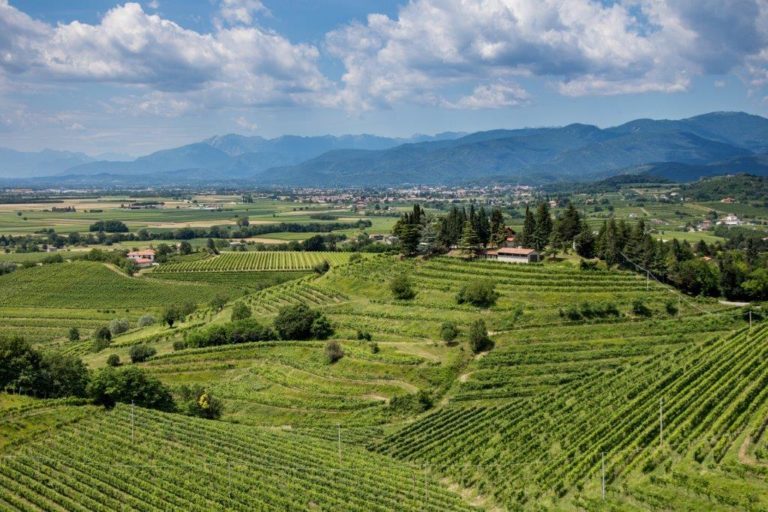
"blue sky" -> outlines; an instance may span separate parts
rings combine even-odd
[[[611,126],[639,117],[680,118],[716,110],[737,110],[768,115],[768,3],[764,0],[279,0],[158,0],[119,3],[112,0],[0,0],[0,146],[23,150],[55,149],[139,155],[229,132],[261,136],[371,133],[390,136],[579,123]]]

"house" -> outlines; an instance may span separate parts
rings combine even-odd
[[[733,204],[735,201],[736,200],[732,197],[725,197],[721,199],[720,202],[724,204]]]
[[[728,214],[722,219],[717,222],[718,225],[735,226],[741,225],[742,221],[734,214]]]
[[[485,258],[502,262],[513,263],[531,263],[538,262],[540,258],[539,253],[533,249],[506,247],[494,250],[489,250],[485,252]]]
[[[156,251],[152,249],[137,251],[133,251],[128,253],[127,257],[135,263],[138,267],[143,268],[151,266],[156,263],[155,262]]]

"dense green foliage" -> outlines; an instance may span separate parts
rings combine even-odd
[[[325,339],[329,337],[333,333],[333,329],[324,314],[319,311],[311,309],[303,304],[292,306],[287,306],[280,310],[275,318],[274,323],[275,328],[281,339],[290,340]]]
[[[277,339],[276,333],[270,328],[264,326],[254,319],[247,318],[241,320],[233,321],[226,324],[218,324],[210,326],[206,328],[194,331],[188,334],[183,344],[187,347],[198,348],[203,347],[273,340]]]
[[[488,280],[473,280],[463,285],[457,294],[456,299],[458,304],[469,304],[477,307],[486,308],[490,307],[495,304],[499,296],[495,289],[495,282]]]
[[[132,366],[122,368],[106,367],[96,372],[88,384],[88,395],[93,399],[95,403],[111,409],[118,403],[134,404],[141,407],[152,408],[165,411],[173,411],[176,407],[171,393],[159,380]]]

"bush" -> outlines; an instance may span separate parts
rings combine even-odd
[[[598,266],[599,262],[596,260],[590,260],[582,259],[581,258],[579,268],[580,266],[580,270],[589,271],[591,271],[598,270]]]
[[[400,274],[393,278],[390,283],[390,289],[395,299],[402,300],[410,300],[416,297],[416,293],[413,289],[412,284],[408,276],[404,274]]]
[[[226,305],[228,298],[222,295],[218,295],[212,299],[209,305],[215,311],[221,311]]]
[[[162,318],[163,322],[167,324],[171,329],[176,321],[181,321],[183,317],[180,310],[178,306],[174,305],[166,306],[162,314]]]
[[[457,327],[452,321],[447,321],[442,324],[441,329],[441,337],[444,342],[449,343],[455,340],[458,336],[459,332]]]
[[[69,341],[73,342],[78,341],[81,339],[79,329],[76,327],[71,327],[69,330],[68,337]]]
[[[327,360],[330,365],[335,363],[344,357],[344,353],[343,349],[339,343],[335,340],[331,340],[326,343],[325,348],[325,355]]]
[[[359,262],[363,260],[362,254],[358,253],[353,253],[352,255],[351,253],[349,260],[348,260],[350,264]]]
[[[109,346],[111,342],[112,336],[111,332],[108,326],[102,326],[95,331],[93,337],[93,343],[92,348],[94,352],[100,351]]]
[[[231,321],[237,321],[246,319],[252,317],[252,312],[250,308],[243,302],[237,302],[233,307],[231,315]]]
[[[470,348],[474,354],[490,350],[494,347],[493,341],[489,338],[484,320],[477,320],[471,324],[469,332],[469,340]]]
[[[147,360],[156,354],[156,349],[144,344],[132,346],[129,351],[129,356],[133,364],[143,362]]]
[[[457,295],[457,302],[460,304],[468,303],[477,307],[487,308],[495,304],[499,296],[495,289],[495,283],[486,279],[481,281],[474,281],[464,284]]]
[[[142,327],[141,328],[149,326],[154,324],[156,321],[155,317],[149,314],[145,314],[140,317],[137,322],[138,327]]]
[[[671,316],[675,316],[677,315],[679,311],[678,307],[675,303],[674,301],[670,300],[666,302],[665,307],[666,312]]]
[[[158,409],[164,411],[171,412],[175,410],[175,405],[170,390],[157,379],[146,374],[135,365],[123,368],[115,368],[109,367],[99,370],[88,385],[87,392],[97,405],[102,405],[110,409],[117,403],[133,403],[137,406]]]
[[[314,266],[313,269],[314,272],[321,275],[324,274],[330,270],[330,265],[328,261],[324,260],[323,261]]]
[[[109,324],[109,328],[110,332],[113,337],[123,333],[129,330],[131,326],[129,319],[113,319]]]
[[[179,389],[180,397],[183,403],[182,410],[187,415],[210,419],[217,419],[221,417],[223,410],[223,403],[210,392],[201,386],[195,386],[189,387],[185,385]]]
[[[121,363],[120,358],[118,354],[112,354],[107,358],[106,365],[110,367],[116,367],[120,366]]]
[[[274,320],[274,326],[282,340],[304,340],[313,338],[324,339],[330,336],[333,332],[333,328],[323,314],[317,311],[311,309],[305,305],[301,304],[282,308]]]
[[[358,329],[356,335],[358,340],[365,341],[370,341],[372,340],[372,336],[369,332]]]
[[[172,347],[174,351],[182,350],[187,348],[188,346],[186,341],[180,340],[178,340],[173,342]]]
[[[250,319],[246,319],[222,325],[213,325],[207,328],[195,331],[187,335],[186,341],[182,342],[176,342],[173,349],[178,350],[189,347],[195,348],[211,346],[273,340],[277,339],[277,336],[273,330],[260,324],[256,320]],[[176,343],[179,344],[177,349]]]
[[[642,299],[635,299],[632,304],[632,313],[638,316],[648,317],[652,316],[653,312],[645,303]]]
[[[370,349],[372,354],[376,354],[380,352],[380,348],[378,344],[379,343],[374,342],[372,344],[371,342]]]
[[[396,395],[390,400],[389,407],[390,409],[399,413],[413,413],[417,414],[428,410],[433,406],[433,402],[432,398],[428,392],[422,390],[416,393],[405,395]]]

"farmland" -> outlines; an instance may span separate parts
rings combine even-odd
[[[260,251],[256,252],[229,252],[219,255],[194,261],[165,264],[158,268],[155,273],[192,272],[237,272],[260,271],[306,271],[325,261],[333,265],[341,264],[349,260],[349,254],[332,252],[279,252]]]
[[[40,346],[80,355],[93,370],[104,366],[110,353],[128,362],[128,350],[139,342],[149,344],[158,354],[137,366],[166,385],[177,397],[183,386],[201,385],[225,404],[220,421],[204,420],[121,405],[110,411],[78,402],[48,401],[5,395],[0,403],[8,418],[0,426],[7,440],[0,444],[0,507],[12,510],[64,509],[197,510],[251,509],[452,510],[481,509],[674,510],[766,509],[768,490],[764,476],[768,404],[768,327],[756,317],[751,329],[742,309],[710,299],[686,296],[644,275],[604,267],[581,268],[573,257],[525,266],[449,257],[404,259],[384,254],[351,258],[343,252],[240,251],[183,256],[131,278],[105,263],[77,261],[22,268],[0,278],[0,333],[22,334]],[[344,354],[335,364],[327,363],[324,341],[267,341],[195,348],[173,347],[191,331],[228,322],[235,303],[244,303],[258,322],[269,326],[284,306],[304,304],[328,316]],[[86,334],[116,318],[128,318],[134,326],[100,352],[91,352],[89,341],[65,342],[67,330],[76,325]],[[139,329],[134,322],[146,313],[158,316],[164,305],[187,301],[195,302],[199,309],[173,329],[159,322]],[[457,301],[457,294],[467,282],[493,282],[499,299],[485,309]],[[470,324],[483,319],[495,347],[475,355],[469,348]],[[394,298],[388,283],[399,275],[407,276],[417,294],[408,300]],[[454,323],[459,336],[446,342],[441,332],[447,319]],[[208,306],[212,298],[223,295],[228,300],[220,311]],[[331,269],[322,275],[311,270],[325,260]]]

